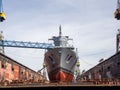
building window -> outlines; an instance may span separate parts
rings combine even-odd
[[[6,61],[3,59],[1,63],[1,68],[4,68],[5,70],[6,66]]]
[[[119,63],[118,61],[117,66],[120,66],[120,62]]]
[[[14,71],[14,65],[12,63],[11,70]]]
[[[112,68],[109,66],[106,68],[109,70]]]

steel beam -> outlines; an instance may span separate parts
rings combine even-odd
[[[42,49],[48,49],[53,48],[53,45],[50,43],[44,43],[34,42],[30,42],[16,41],[2,40],[0,42],[0,46],[7,47],[14,47],[25,48],[29,48]]]

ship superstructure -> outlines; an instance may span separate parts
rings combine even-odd
[[[53,40],[54,44],[54,47],[51,49],[47,49],[46,53],[45,54],[44,62],[45,62],[48,74],[49,80],[52,82],[62,82],[60,81],[71,82],[73,80],[74,74],[74,69],[77,61],[76,52],[75,53],[73,45],[70,45],[68,42],[68,41],[73,39],[69,38],[69,36],[62,36],[61,27],[60,25],[59,30],[59,36],[53,36],[52,39],[48,39],[51,40]]]

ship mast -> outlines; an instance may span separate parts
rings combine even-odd
[[[59,36],[61,37],[62,36],[61,25],[59,27]]]
[[[70,36],[62,36],[61,24],[59,27],[59,36],[54,36],[50,39],[48,40],[53,40],[53,41],[55,48],[61,47],[74,48],[74,47],[67,42],[70,40],[74,40],[68,37]]]

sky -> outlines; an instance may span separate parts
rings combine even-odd
[[[62,29],[62,33],[64,36],[68,36],[73,39],[73,43],[74,47],[78,49],[78,53],[80,64],[80,70],[87,70],[98,64],[100,59],[106,59],[110,57],[116,53],[116,37],[117,31],[120,27],[120,21],[115,19],[114,17],[114,13],[116,9],[117,5],[117,0],[3,0],[3,9],[6,14],[7,18],[4,22],[0,23],[0,31],[3,31],[4,39],[7,40],[25,41],[38,42],[42,43],[45,42],[47,43],[49,38],[53,36],[57,36],[59,33],[59,26],[61,25]],[[6,47],[5,48],[5,54],[11,58],[36,71],[41,70],[44,59],[44,55],[45,51],[44,49],[33,49]]]

